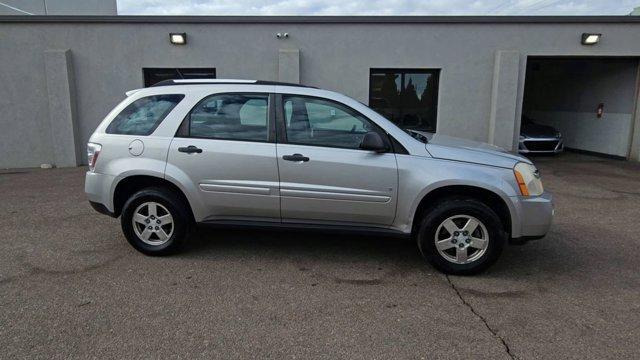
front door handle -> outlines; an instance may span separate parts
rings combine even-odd
[[[302,154],[296,153],[297,154],[288,155],[284,155],[282,158],[287,161],[302,162],[307,162],[309,161],[309,157],[303,156]]]
[[[202,153],[202,149],[192,145],[190,145],[186,147],[179,147],[178,150],[180,152],[192,154],[190,153]]]

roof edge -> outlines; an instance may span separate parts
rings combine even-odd
[[[474,23],[482,24],[487,23],[640,23],[640,16],[154,16],[148,15],[86,16],[19,15],[5,15],[0,17],[0,23],[222,23],[243,23],[268,24],[272,23],[311,24],[352,23],[366,24],[371,23],[391,24],[398,23]]]

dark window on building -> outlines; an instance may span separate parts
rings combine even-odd
[[[144,81],[144,85],[146,88],[164,80],[181,79],[216,79],[216,73],[215,68],[143,68]]]
[[[287,142],[295,144],[344,148],[358,149],[365,134],[370,131],[379,131],[370,120],[344,105],[328,100],[303,96],[292,96],[284,96],[283,102]]]
[[[105,131],[110,134],[137,135],[147,135],[151,134],[176,105],[184,98],[184,95],[177,94],[162,95],[150,96],[138,99],[130,104],[119,114],[114,118]]]
[[[268,141],[268,94],[220,94],[209,96],[202,101],[188,114],[189,128],[189,136],[201,138],[248,141]]]
[[[439,70],[435,69],[371,69],[370,76],[369,106],[400,127],[435,132],[437,120],[437,106]]]

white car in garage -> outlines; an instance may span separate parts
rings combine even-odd
[[[519,139],[519,152],[525,154],[556,154],[562,152],[564,149],[562,134],[556,129],[554,127],[537,123],[523,114]]]

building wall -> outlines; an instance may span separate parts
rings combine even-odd
[[[631,59],[555,59],[551,60],[531,60],[528,65],[523,112],[540,123],[550,125],[561,131],[565,139],[565,146],[576,149],[591,151],[624,157],[628,155],[635,103],[638,61]],[[599,119],[595,113],[599,103],[604,103],[604,115]]]
[[[100,121],[124,96],[124,91],[143,86],[142,67],[215,67],[219,78],[278,79],[280,49],[300,49],[299,76],[302,83],[345,93],[364,103],[368,102],[369,68],[441,68],[437,128],[440,133],[513,146],[517,140],[527,55],[640,56],[640,24],[632,23],[419,23],[330,23],[162,22],[146,23],[128,22],[124,16],[119,22],[7,22],[0,19],[0,86],[0,125],[4,130],[0,134],[0,168],[37,166],[51,161],[53,142],[49,109],[44,58],[45,50],[69,50],[75,86],[76,125],[78,141],[84,144]],[[604,34],[601,43],[590,47],[580,45],[581,32],[596,32]],[[187,46],[172,46],[168,40],[168,32],[187,32]],[[276,32],[289,32],[289,39],[275,39]]]
[[[0,5],[0,15],[26,15],[25,12],[34,15],[117,15],[117,0],[2,0],[1,2],[7,5]]]

